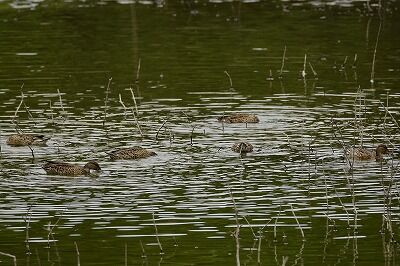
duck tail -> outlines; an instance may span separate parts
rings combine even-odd
[[[34,136],[36,137],[42,141],[48,141],[51,137],[44,135],[38,135]]]

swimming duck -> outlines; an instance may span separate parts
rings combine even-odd
[[[218,117],[218,121],[228,123],[257,123],[259,122],[259,118],[256,115],[252,114],[234,113],[229,115],[224,115],[220,117]]]
[[[90,161],[84,166],[83,167],[79,165],[75,164],[71,164],[63,162],[55,161],[49,161],[42,167],[46,172],[48,174],[55,175],[74,176],[85,175],[89,175],[91,174],[91,170],[100,171],[101,169],[98,163],[94,161]]]
[[[252,152],[253,150],[253,145],[248,142],[242,141],[243,142],[238,142],[233,145],[232,148],[233,151],[239,153],[245,153]]]
[[[376,160],[378,161],[383,159],[383,155],[389,153],[389,150],[385,144],[379,144],[375,150],[369,150],[365,148],[351,148],[347,150],[346,149],[346,154],[350,160]]]
[[[15,146],[21,146],[40,145],[44,145],[50,138],[43,135],[29,134],[14,134],[9,136],[6,142],[8,145]]]
[[[109,152],[110,157],[112,160],[125,159],[139,159],[157,155],[155,152],[147,150],[147,149],[137,146],[133,146],[135,147],[126,148],[117,150],[110,153]]]

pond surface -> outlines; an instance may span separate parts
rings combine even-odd
[[[16,1],[0,1],[0,147],[0,265],[14,265],[11,255],[15,256],[18,265],[348,265],[399,265],[399,202],[400,34],[399,2],[386,0],[380,10],[377,1],[245,1],[241,2],[205,1],[80,1]],[[74,178],[46,175],[42,167],[46,160],[59,160],[83,164],[94,159],[103,167],[99,176]],[[371,149],[384,142],[392,152],[384,161],[347,162],[343,154],[343,147],[363,145]],[[154,150],[158,155],[147,159],[128,161],[111,161],[107,153],[117,148],[136,145]],[[17,131],[39,133],[52,137],[46,146],[12,147],[6,144],[7,136]],[[260,120],[257,124],[230,124],[218,122],[217,118],[234,112],[257,114]],[[233,144],[242,138],[255,146],[254,152],[241,157],[230,149]]]

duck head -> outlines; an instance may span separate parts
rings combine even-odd
[[[98,171],[102,170],[101,169],[98,163],[94,161],[91,161],[87,163],[84,167],[86,169],[88,169],[88,171],[93,170]]]
[[[381,144],[377,146],[376,151],[376,158],[378,159],[382,159],[384,154],[388,154],[390,153],[389,150],[385,144]]]

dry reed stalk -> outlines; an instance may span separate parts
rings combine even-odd
[[[127,244],[125,241],[125,248],[124,252],[125,250],[124,259],[125,264],[123,265],[127,266],[128,264],[128,256],[127,258],[128,250]]]
[[[274,242],[277,242],[277,232],[276,228],[277,226],[277,222],[280,216],[281,212],[281,205],[279,209],[278,215],[275,219],[274,230]]]
[[[230,75],[225,69],[224,73],[228,76],[230,84],[230,89],[234,88],[233,87],[233,83]]]
[[[326,206],[326,212],[328,215],[329,211],[329,202],[328,193],[328,189],[327,185],[326,178],[324,171],[323,170],[324,182],[325,186],[325,190]]]
[[[25,101],[22,101],[26,112],[28,114],[28,118],[31,119],[36,125],[36,122],[31,113],[28,106],[26,105]],[[21,95],[23,99],[24,97],[24,95],[22,90],[21,89]]]
[[[145,251],[142,241],[140,239],[140,243],[142,254],[142,258],[146,258],[147,257]]]
[[[134,104],[136,112],[136,114],[139,118],[139,116],[138,108],[135,95],[132,88],[130,88],[130,90]]]
[[[24,218],[25,224],[26,222],[25,235],[25,245],[27,254],[31,254],[30,250],[29,235],[30,224],[32,213],[32,206],[29,206],[25,217]]]
[[[325,213],[326,218],[327,216],[326,223],[325,231],[324,242],[323,253],[322,260],[322,264],[326,264],[327,246],[328,248],[329,240],[328,238],[329,234],[329,218],[327,214]]]
[[[370,26],[372,19],[372,17],[369,17],[366,27],[366,31],[365,36],[366,44],[368,47],[369,43],[369,38]]]
[[[316,77],[317,79],[318,74],[317,73],[313,67],[310,61],[309,64],[309,65],[315,79]]]
[[[354,185],[355,187],[354,180],[353,172],[351,172],[352,177],[351,192],[353,208],[354,216],[354,221],[353,223],[354,227],[353,231],[354,235],[356,233],[358,229],[357,226],[358,228],[357,222],[358,224],[358,212],[356,204],[356,199],[355,190]]]
[[[279,78],[282,79],[283,77],[283,70],[285,61],[286,53],[286,49],[287,49],[285,45],[283,54],[282,59],[280,71],[280,75]]]
[[[143,137],[143,133],[142,133],[140,125],[138,120],[132,107],[131,106],[131,110],[133,117],[134,117],[136,126],[141,136],[142,137]]]
[[[397,121],[391,113],[384,104],[380,101],[379,100],[380,105],[385,109],[387,115],[388,113],[389,115],[392,119],[394,123],[397,127],[399,130],[400,128],[399,123]],[[387,104],[388,106],[388,103]]]
[[[344,62],[342,64],[340,68],[342,70],[344,70],[347,64],[348,56],[345,56]]]
[[[192,122],[188,115],[183,111],[180,112],[185,116],[186,120],[187,118],[187,123],[191,123]]]
[[[138,64],[136,74],[136,82],[139,82],[140,69],[141,65],[141,58],[138,59]]]
[[[374,53],[372,59],[371,74],[371,78],[370,80],[371,84],[374,84],[375,80],[375,66],[376,56],[376,52],[378,49],[379,38],[381,34],[382,25],[382,21],[381,16],[378,17],[380,17],[379,21],[379,25],[378,32],[376,36],[376,40],[375,44]]]
[[[163,128],[167,121],[167,119],[165,119],[160,127],[158,128],[155,138],[156,142],[158,140],[158,136],[161,129]],[[171,135],[170,138],[171,140]]]
[[[224,134],[224,122],[225,114],[225,110],[223,113],[221,123],[222,121],[222,131]]]
[[[155,233],[158,245],[160,250],[160,254],[163,254],[164,253],[163,250],[161,243],[159,239],[157,226],[156,225],[155,219],[154,215],[155,217],[154,211],[152,214],[153,222],[155,230]]]
[[[0,255],[6,256],[12,258],[13,260],[14,266],[17,266],[17,263],[16,256],[8,253],[0,252]]]
[[[50,99],[49,101],[49,106],[51,114],[51,119],[53,126],[54,124],[54,116],[52,107],[52,103]]]
[[[289,256],[282,256],[282,266],[285,266],[289,258]]]
[[[122,99],[121,94],[119,94],[119,101],[123,107],[124,109],[124,115],[126,119],[127,113],[126,109],[127,111],[127,109]]]
[[[307,58],[307,54],[305,54],[304,58],[303,69],[301,73],[302,78],[305,79],[306,75],[307,75],[306,70]]]
[[[64,113],[66,115],[63,104],[62,97],[62,96],[59,89],[57,89],[58,94],[59,98],[60,105],[62,109],[62,116],[64,119],[65,121],[66,117],[64,117]]]
[[[277,245],[272,246],[274,247],[274,256],[275,264],[278,265],[279,265],[277,251]]]
[[[388,114],[385,109],[385,114],[383,122],[384,128],[385,129],[387,128],[386,123],[387,125],[387,118]],[[388,100],[389,96],[389,92],[387,92],[386,95],[386,106],[389,107],[389,98]]]
[[[238,215],[238,211],[236,205],[231,189],[229,189],[229,192],[233,203],[235,214],[236,229],[234,233],[235,240],[236,244],[236,265],[239,266],[240,266],[240,243],[239,239],[240,233],[240,228],[241,226],[239,222]]]
[[[53,233],[53,232],[62,218],[64,213],[67,209],[68,208],[64,209],[61,213],[60,217],[57,219],[56,223],[52,226],[51,227],[51,222],[49,222],[48,227],[48,232],[49,230],[47,237],[48,243],[48,247],[50,247],[50,236],[51,238],[52,236],[54,241]]]
[[[338,142],[341,146],[343,150],[343,153],[347,163],[349,164],[350,169],[353,169],[354,165],[354,156],[352,156],[352,161],[349,157],[346,151],[347,151],[346,145],[345,145],[343,141],[343,137],[340,129],[336,124],[333,119],[332,117],[331,119],[332,131],[334,135],[334,137]],[[341,138],[337,138],[339,137],[336,135],[335,126],[340,134]]]
[[[136,102],[136,101],[132,88],[130,88],[131,94],[132,94],[132,98],[134,102],[136,110],[137,115],[135,115],[135,112],[132,106],[131,108],[132,114],[135,120],[136,125],[139,132],[142,138],[143,136],[143,134],[139,123],[138,116],[138,108]]]
[[[336,195],[343,209],[346,213],[347,218],[348,230],[350,227],[350,219],[349,214],[340,197],[338,194],[338,193],[333,183],[331,181],[331,184],[334,189]]]
[[[74,241],[75,249],[76,249],[77,259],[77,266],[80,266],[80,253],[78,247],[78,245],[76,241]]]
[[[298,220],[293,208],[292,204],[290,204],[291,210],[298,225],[300,229],[302,236],[304,242],[305,240],[305,236],[302,228]]]
[[[260,265],[261,265],[261,242],[262,238],[260,235],[258,239],[257,255],[257,264]]]
[[[112,80],[112,77],[110,77],[108,81],[108,84],[106,88],[106,92],[104,104],[104,110],[103,121],[102,125],[103,123],[103,127],[104,129],[106,120],[108,105],[110,85]]]
[[[36,247],[35,252],[38,264],[38,266],[41,266],[41,261],[38,250]]]
[[[248,224],[251,231],[255,239],[258,238],[254,231],[252,226],[245,215],[242,215],[242,217],[246,222]]]
[[[384,194],[384,209],[385,213],[381,215],[383,219],[382,222],[382,232],[384,233],[388,232],[391,241],[395,240],[394,239],[394,236],[392,222],[392,201],[393,195],[392,190],[394,182],[394,178],[397,173],[397,171],[395,172],[394,170],[393,159],[391,169],[389,169],[390,173],[390,178],[386,188],[382,166],[381,167],[381,176],[382,174],[381,183]]]
[[[304,265],[302,256],[303,254],[304,249],[305,245],[305,241],[303,241],[299,251],[296,255],[295,258],[297,259],[295,259],[293,264],[291,265],[298,265],[298,261],[300,260],[301,261],[300,265]]]
[[[174,141],[174,136],[171,131],[169,128],[169,141],[171,146],[173,139]]]
[[[353,236],[353,258],[352,265],[357,265],[358,253],[358,240],[356,231],[354,231]]]
[[[14,114],[14,116],[12,122],[14,122],[17,116],[19,110],[23,102],[24,98],[23,92],[21,95],[21,100]]]
[[[34,152],[33,148],[29,145],[27,145],[31,152],[32,158],[33,159],[35,159]]]
[[[363,138],[364,128],[363,121],[362,110],[364,110],[364,117],[366,117],[366,112],[365,95],[363,98],[363,92],[360,86],[359,86],[357,90],[357,94],[355,99],[354,102],[354,126],[357,128],[359,137],[361,143],[361,147],[363,147]],[[354,134],[354,146],[356,143],[356,139]],[[357,100],[358,102],[358,108],[357,105]]]
[[[352,68],[356,68],[357,67],[358,57],[357,53],[356,52],[354,56]]]
[[[22,89],[23,89],[24,84],[22,84],[20,89],[21,91],[21,100],[20,104],[17,109],[16,114],[17,112],[21,106],[21,104],[23,104],[26,112],[28,114],[28,118],[31,119],[32,119],[32,121],[36,124],[35,120],[32,115],[30,111],[29,112],[29,108],[26,104],[24,100],[25,96]]]
[[[312,143],[310,142],[309,141],[308,148],[308,157],[307,155],[308,159],[308,181],[310,185],[311,179],[311,158],[312,146],[311,148]]]
[[[190,135],[190,145],[193,146],[193,136],[195,128],[195,126],[192,126],[192,129]]]
[[[269,224],[273,219],[274,218],[270,218],[268,222],[260,229],[258,231],[260,237],[261,235],[261,234],[263,231]]]
[[[273,81],[274,79],[272,72],[271,68],[270,70],[269,68],[269,76],[265,79],[268,81]]]

